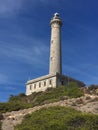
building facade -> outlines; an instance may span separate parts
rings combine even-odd
[[[66,85],[67,83],[71,81],[75,81],[81,86],[85,85],[81,82],[71,78],[67,76],[62,75],[62,52],[61,48],[62,50],[61,43],[61,33],[62,21],[58,13],[55,13],[53,17],[50,22],[51,28],[51,32],[50,49],[50,61],[49,74],[38,78],[27,81],[26,86],[26,95],[30,95],[34,92],[36,92],[45,91],[46,89],[51,87],[54,88],[58,87],[62,85]]]

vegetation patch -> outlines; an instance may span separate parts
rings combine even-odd
[[[69,83],[69,85],[63,86],[61,86],[57,88],[51,88],[46,91],[46,92],[38,94],[35,98],[34,103],[33,101],[34,105],[39,104],[37,105],[43,104],[49,102],[47,103],[51,102],[58,101],[65,98],[64,97],[64,96],[68,96],[70,98],[75,98],[80,97],[84,95],[83,91],[78,87],[77,83],[73,82]]]
[[[5,112],[18,111],[18,110],[32,107],[32,105],[30,104],[28,104],[20,102],[16,101],[18,102],[10,102],[4,103],[0,103],[0,112],[5,113]]]
[[[98,130],[98,115],[88,114],[82,113],[71,108],[68,108],[56,106],[57,107],[44,108],[35,112],[34,111],[31,115],[27,115],[25,116],[23,121],[22,124],[15,126],[15,130]]]
[[[34,106],[41,105],[48,103],[55,102],[60,100],[64,100],[66,97],[66,96],[70,98],[75,98],[80,97],[84,95],[83,91],[79,88],[76,82],[70,82],[68,85],[64,86],[60,86],[57,88],[49,88],[44,92],[32,93],[31,95],[27,96],[24,94],[20,94],[17,96],[15,96],[11,95],[8,102],[4,103],[0,103],[0,112],[2,112],[5,113],[3,112],[17,111],[21,109],[29,108]]]

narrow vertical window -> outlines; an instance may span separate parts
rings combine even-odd
[[[53,57],[51,57],[51,62],[53,59]]]
[[[30,85],[30,90],[32,90],[32,85]]]
[[[44,86],[46,86],[46,81],[44,81]]]
[[[34,89],[36,89],[36,84],[34,84]]]
[[[49,84],[52,85],[52,80],[51,81],[50,79]]]
[[[53,43],[53,40],[50,42]]]
[[[39,87],[41,87],[41,83],[39,83]]]

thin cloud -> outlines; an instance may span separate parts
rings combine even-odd
[[[23,4],[23,0],[16,0],[18,1],[14,0],[0,0],[0,16],[6,16],[11,15],[15,13],[20,10]]]
[[[44,63],[45,59],[45,55],[47,59],[47,57],[48,47],[42,43],[38,41],[32,39],[32,44],[33,42],[36,43],[36,44],[37,45],[33,44],[29,46],[25,45],[27,46],[25,46],[21,44],[17,44],[17,45],[15,44],[2,42],[1,40],[0,44],[0,59],[2,59],[2,57],[7,59],[14,60],[12,59],[24,62],[28,64]],[[41,59],[44,57],[44,60]]]
[[[2,61],[0,69],[0,85],[2,88],[2,84],[6,84],[11,85],[23,86],[23,84],[21,85],[22,79],[21,81],[18,79],[19,78],[20,75],[24,75],[25,71],[23,67],[22,66],[23,64],[30,67],[31,66],[33,66],[33,68],[38,68],[46,65],[47,64],[49,49],[47,45],[44,44],[47,42],[43,41],[39,41],[38,39],[34,39],[29,37],[26,37],[22,35],[22,39],[18,42],[17,40],[17,43],[13,43],[15,42],[12,40],[10,42],[6,41],[0,41],[0,60]],[[17,69],[14,70],[11,68],[15,67],[15,65]],[[15,77],[13,75],[13,74],[18,75]],[[16,63],[20,65],[18,67],[16,64]],[[18,40],[18,35],[17,38]],[[17,78],[17,76],[19,77]]]
[[[0,73],[0,87],[2,87],[2,84],[11,84],[13,82],[11,81],[10,81],[8,76],[2,73]]]
[[[5,75],[0,73],[0,84],[8,83],[8,77]]]
[[[18,13],[19,11],[23,9],[23,10],[26,9],[27,4],[28,5],[32,5],[33,8],[36,4],[45,3],[49,2],[47,1],[49,0],[36,0],[38,1],[34,0],[28,0],[30,1],[26,0],[0,0],[0,16],[4,16],[2,17],[14,15]]]

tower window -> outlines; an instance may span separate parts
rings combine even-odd
[[[53,43],[53,40],[50,42]]]
[[[51,62],[53,59],[53,57],[51,57]]]

